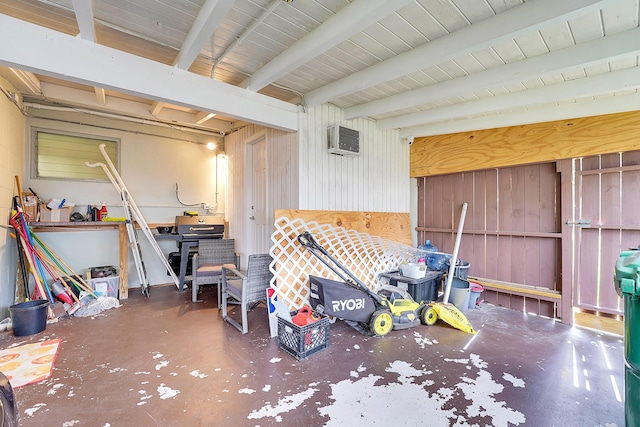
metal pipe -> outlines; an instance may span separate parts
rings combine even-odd
[[[23,105],[30,108],[55,111],[83,113],[108,118],[125,121],[133,122],[146,125],[151,125],[189,132],[218,137],[222,139],[221,135],[217,133],[184,126],[171,125],[166,123],[143,119],[135,117],[120,115],[112,113],[103,112],[77,107],[66,107],[46,105],[29,102],[24,102]]]
[[[446,304],[448,303],[450,291],[457,262],[457,258],[464,224],[466,215],[467,207],[467,203],[463,203],[461,215],[455,242],[452,257],[450,260],[450,264],[445,285],[445,290],[443,298],[443,303]]]

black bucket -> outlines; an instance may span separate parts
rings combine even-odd
[[[42,299],[23,302],[13,305],[9,308],[12,320],[13,332],[15,336],[26,336],[35,334],[45,330],[48,311],[49,301]]]

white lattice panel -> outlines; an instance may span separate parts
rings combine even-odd
[[[291,310],[297,309],[309,302],[308,297],[309,293],[308,276],[313,275],[336,280],[342,280],[299,242],[296,237],[304,231],[309,231],[318,243],[332,256],[360,280],[373,290],[386,283],[385,279],[378,279],[380,273],[395,270],[404,262],[414,262],[420,253],[416,248],[386,239],[328,224],[320,224],[314,221],[310,222],[294,218],[281,217],[275,220],[275,230],[271,238],[273,244],[270,251],[273,258],[270,268],[274,275],[271,285],[276,291],[279,299],[285,301]],[[331,260],[326,260],[331,265]]]

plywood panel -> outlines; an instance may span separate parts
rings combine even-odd
[[[410,213],[361,212],[347,211],[294,210],[276,210],[275,215],[276,219],[282,217],[303,219],[306,222],[315,221],[321,224],[330,224],[337,227],[343,227],[347,229],[369,234],[391,240],[408,245],[412,244],[410,228]]]
[[[501,128],[419,138],[415,138],[414,143],[411,147],[410,177],[426,176],[545,162],[576,157],[636,150],[640,150],[640,112],[632,112]]]

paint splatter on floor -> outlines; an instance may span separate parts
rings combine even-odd
[[[36,412],[41,409],[41,408],[46,406],[47,405],[43,403],[39,403],[30,408],[24,410],[24,412],[27,416],[32,417],[34,414]]]
[[[282,422],[281,414],[291,411],[299,406],[308,399],[311,398],[318,389],[314,388],[310,388],[302,392],[281,398],[276,405],[267,405],[258,410],[254,410],[248,415],[247,419],[259,419],[268,417],[273,418],[277,422]]]
[[[505,391],[507,387],[523,387],[525,382],[508,373],[503,376],[504,384],[495,381],[487,370],[487,364],[479,356],[472,354],[466,359],[446,359],[448,363],[461,365],[460,375],[451,379],[439,378],[438,373],[423,366],[417,367],[412,363],[400,360],[388,364],[385,377],[372,374],[359,378],[367,369],[363,363],[355,370],[350,372],[350,378],[330,385],[332,404],[318,408],[319,414],[330,419],[324,426],[339,426],[352,423],[356,418],[361,425],[426,425],[433,426],[470,425],[472,420],[481,419],[483,423],[497,427],[525,424],[526,419],[522,413],[506,406],[505,402],[497,400],[496,396]],[[247,419],[272,418],[276,422],[283,422],[285,413],[298,407],[317,392],[319,385],[314,383],[307,390],[281,398],[276,405],[268,404],[251,412]],[[465,407],[455,407],[451,404],[454,397],[461,394],[471,403]]]
[[[55,395],[58,389],[64,386],[63,384],[54,384],[47,392],[48,395]]]
[[[198,378],[204,378],[208,377],[208,375],[201,373],[197,370],[195,370],[190,372],[190,375],[195,377]]]
[[[180,392],[179,390],[175,390],[168,387],[165,384],[161,384],[161,385],[157,387],[157,391],[161,399],[167,399],[172,398],[178,395]]]
[[[164,367],[168,366],[168,361],[163,361],[155,365],[155,369],[158,370],[159,370]]]

